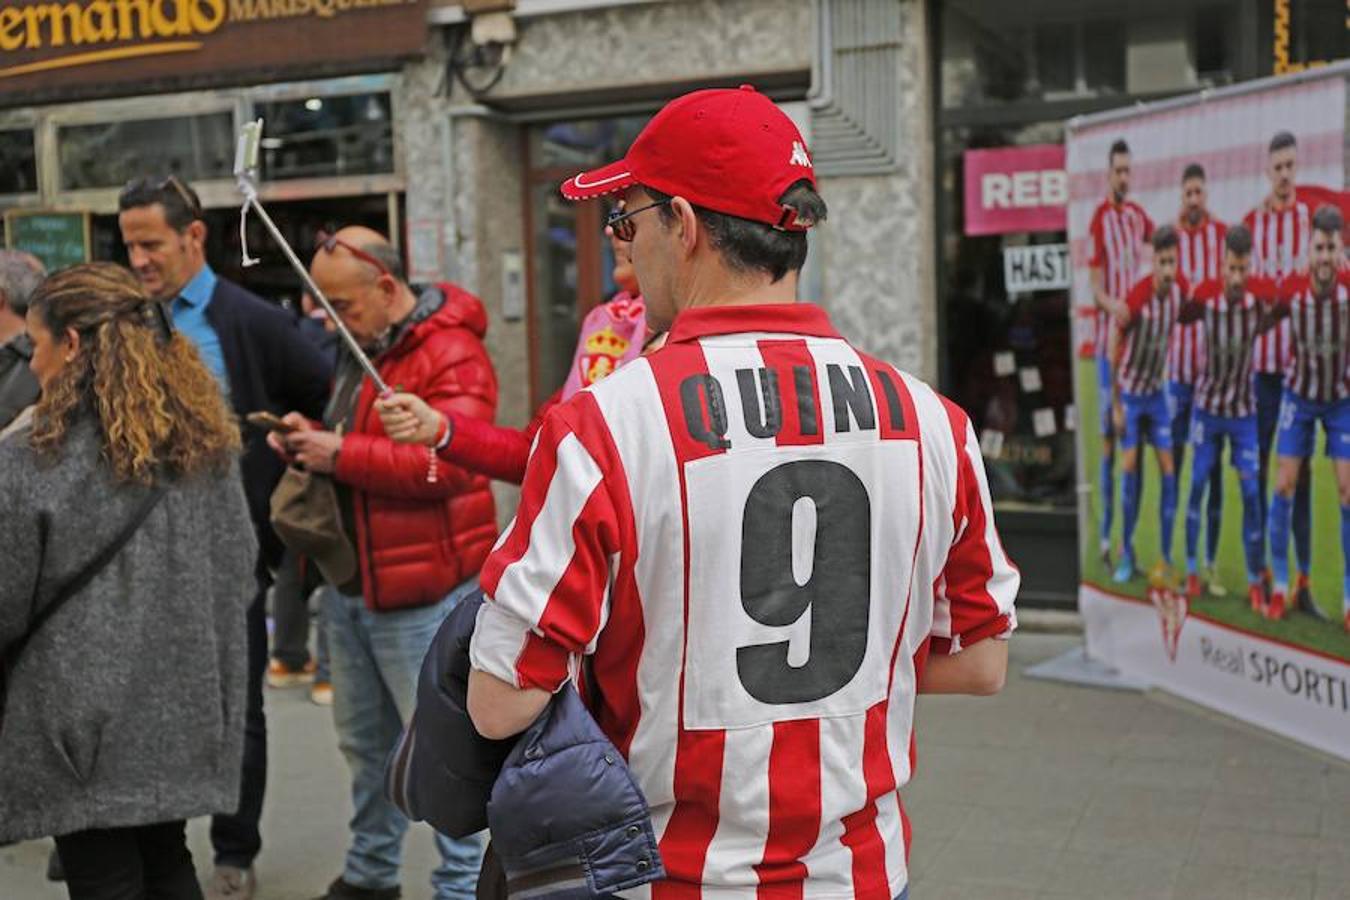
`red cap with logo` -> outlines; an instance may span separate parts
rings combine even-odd
[[[806,145],[794,122],[769,99],[747,84],[737,89],[711,89],[692,92],[670,102],[649,121],[622,160],[568,179],[560,190],[570,200],[584,200],[618,192],[637,184],[683,198],[695,206],[793,231],[804,231],[815,222],[798,222],[795,211],[777,201],[796,182],[804,180],[815,186],[814,170]]]

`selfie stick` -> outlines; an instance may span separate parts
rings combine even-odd
[[[371,379],[381,398],[393,393],[381,377],[368,356],[362,349],[310,275],[307,269],[294,252],[270,216],[259,201],[255,183],[262,132],[263,120],[259,119],[243,125],[238,140],[234,170],[238,188],[245,201],[241,210],[240,233],[244,267],[255,265],[260,261],[249,256],[245,233],[246,219],[250,208],[254,210],[308,290],[325,310],[357,362]]]

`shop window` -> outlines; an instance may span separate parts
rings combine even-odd
[[[1042,92],[1073,92],[1076,88],[1076,45],[1074,25],[1065,23],[1044,23],[1035,28],[1034,51],[1038,86]]]
[[[66,190],[119,187],[135,177],[146,174],[175,174],[189,181],[227,178],[231,176],[235,145],[234,119],[230,111],[188,117],[148,119],[61,126],[57,136],[61,185]]]
[[[38,191],[34,137],[34,131],[27,129],[18,130],[0,130],[0,195],[34,193]]]
[[[391,99],[387,92],[356,95],[322,96],[257,104],[255,111],[265,122],[262,159],[263,177],[268,180],[279,180],[393,173],[395,168]]]
[[[1065,232],[966,235],[962,214],[963,156],[967,149],[1062,142],[1062,126],[1056,121],[1009,128],[947,128],[942,135],[942,171],[939,199],[944,211],[942,308],[946,335],[944,392],[967,411],[981,440],[993,500],[1001,508],[1072,510],[1074,503],[1076,414],[1073,404],[1069,293],[1064,289],[1011,292],[1005,280],[1005,250],[1026,245],[1064,244]]]
[[[1123,93],[1126,88],[1126,35],[1123,23],[1111,20],[1095,20],[1084,23],[1082,34],[1084,83],[1087,91],[1094,93]]]

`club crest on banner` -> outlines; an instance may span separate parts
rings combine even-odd
[[[1179,643],[1180,634],[1188,614],[1189,602],[1185,594],[1169,585],[1150,586],[1148,596],[1158,614],[1159,618],[1164,648],[1170,661],[1175,662]]]

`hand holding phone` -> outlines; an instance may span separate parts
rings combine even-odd
[[[268,411],[257,411],[246,414],[246,419],[251,425],[271,431],[286,433],[291,433],[297,430],[297,426]]]

